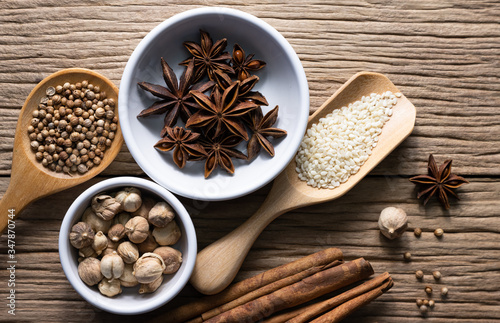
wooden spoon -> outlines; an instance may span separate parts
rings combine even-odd
[[[232,232],[205,248],[198,254],[194,271],[190,281],[195,288],[202,293],[211,295],[219,292],[229,285],[236,275],[246,255],[256,239],[267,225],[280,215],[286,212],[297,208],[328,201],[341,197],[353,187],[393,150],[413,131],[416,115],[416,109],[407,98],[402,95],[393,109],[393,114],[389,120],[384,126],[377,145],[373,150],[371,155],[357,173],[335,189],[319,189],[309,186],[297,177],[295,160],[292,160],[282,173],[275,180],[271,190],[263,204],[254,215]],[[382,74],[367,72],[362,72],[355,75],[348,81],[309,118],[308,128],[333,110],[347,105],[373,93],[381,93],[388,91],[395,93],[400,92],[390,80]]]
[[[123,143],[123,137],[119,126],[111,146],[104,152],[104,157],[99,165],[95,166],[83,175],[76,174],[72,175],[54,172],[43,166],[35,159],[35,155],[31,149],[27,129],[32,118],[32,113],[38,106],[42,98],[46,96],[46,89],[51,86],[55,87],[66,82],[75,83],[86,80],[95,85],[99,85],[102,91],[106,92],[108,98],[112,98],[118,103],[118,88],[109,80],[100,74],[87,69],[73,68],[59,71],[45,78],[31,91],[24,104],[19,117],[15,136],[10,183],[8,188],[0,203],[0,235],[14,216],[18,214],[31,202],[87,181],[101,172],[112,162],[120,150]]]

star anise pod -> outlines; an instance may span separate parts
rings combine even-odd
[[[201,92],[205,92],[216,83],[210,81],[191,88],[191,81],[193,75],[194,63],[193,61],[190,62],[180,78],[180,82],[178,83],[176,75],[164,59],[160,58],[163,72],[163,77],[168,88],[146,82],[139,82],[138,85],[143,89],[162,99],[141,112],[137,117],[146,117],[151,115],[160,114],[167,112],[164,118],[164,122],[165,126],[161,134],[162,138],[165,135],[167,127],[172,127],[176,124],[179,114],[184,123],[193,113],[190,109],[199,107],[188,91],[195,89]]]
[[[235,135],[239,136],[248,141],[248,134],[242,121],[241,117],[257,107],[256,103],[248,101],[242,102],[237,102],[240,82],[238,81],[229,86],[221,95],[218,87],[215,88],[210,98],[199,91],[191,91],[192,96],[199,105],[201,109],[189,118],[186,123],[186,127],[194,127],[203,128],[207,134],[211,129],[215,129],[214,138],[226,130],[228,130]]]
[[[174,127],[176,128],[166,127],[166,136],[155,144],[154,147],[161,151],[169,151],[174,149],[173,156],[174,161],[179,168],[183,168],[190,157],[197,157],[199,158],[205,156],[207,153],[203,147],[203,146],[196,142],[201,135],[185,129],[181,127]]]
[[[254,110],[249,113],[249,122],[250,128],[253,134],[248,142],[247,147],[248,160],[251,160],[257,156],[262,146],[267,151],[270,156],[274,157],[274,148],[270,141],[266,138],[268,137],[279,138],[287,135],[287,131],[272,127],[276,121],[278,116],[278,105],[264,116],[261,108],[260,107]]]
[[[227,171],[228,173],[233,174],[235,169],[231,158],[247,159],[247,156],[233,147],[237,146],[242,141],[241,137],[234,135],[227,136],[220,136],[212,140],[208,138],[199,141],[207,152],[204,172],[205,174],[205,178],[208,178],[213,171],[219,166]],[[204,157],[196,159],[201,159]]]
[[[193,56],[180,63],[180,65],[188,65],[190,61],[194,58],[195,74],[193,81],[194,84],[201,79],[204,75],[208,75],[210,80],[215,80],[214,73],[215,71],[220,70],[226,73],[234,73],[233,68],[227,63],[231,56],[230,54],[224,51],[227,45],[227,39],[225,38],[218,40],[214,45],[210,35],[206,32],[200,29],[201,40],[200,44],[188,41],[182,43]]]
[[[232,59],[232,63],[234,71],[238,78],[238,80],[242,81],[247,78],[251,75],[249,71],[254,71],[259,70],[266,65],[265,61],[253,59],[254,54],[249,54],[251,55],[246,56],[244,51],[239,44],[235,44],[233,48]]]
[[[420,175],[410,178],[410,181],[414,183],[418,183],[423,185],[422,189],[418,192],[417,198],[425,196],[424,204],[425,206],[432,196],[437,194],[438,199],[446,209],[450,208],[449,202],[447,194],[450,194],[458,199],[459,199],[456,193],[452,190],[459,187],[464,184],[469,182],[462,177],[451,173],[452,160],[447,160],[438,168],[436,163],[432,154],[429,156],[428,167],[428,175]]]
[[[266,99],[260,92],[256,91],[251,91],[256,84],[259,80],[258,76],[253,75],[240,82],[240,85],[238,97],[238,101],[252,101],[261,106],[268,106],[268,103]],[[216,82],[221,89],[223,90],[227,89],[230,85],[234,83],[228,75],[220,71],[216,71],[214,75],[216,79]]]

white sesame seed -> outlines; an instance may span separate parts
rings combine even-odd
[[[392,109],[397,102],[396,97],[401,97],[401,93],[394,94],[389,91],[382,94],[373,93],[369,96],[363,96],[360,100],[336,110],[321,119],[307,130],[296,156],[296,170],[300,179],[306,181],[309,186],[332,189],[347,181],[350,175],[356,174],[372,152],[372,148],[376,147],[379,135],[384,125],[393,113]]]

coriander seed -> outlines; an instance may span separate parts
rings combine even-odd
[[[443,296],[447,296],[448,292],[448,288],[446,287],[442,287],[441,290],[441,295]]]
[[[32,141],[30,144],[32,150],[37,151],[39,146],[39,142],[37,141]]]
[[[444,230],[440,228],[439,228],[434,231],[434,235],[437,237],[442,237],[444,233]]]
[[[422,270],[417,270],[419,271],[416,271],[415,275],[417,279],[422,279],[424,276],[424,274]]]
[[[441,277],[442,276],[440,272],[438,271],[434,271],[432,274],[435,280],[439,280]]]
[[[411,253],[409,252],[405,252],[403,256],[404,260],[409,261],[411,260]]]
[[[419,307],[423,305],[423,300],[421,299],[417,299],[416,301],[416,305]]]
[[[56,89],[55,88],[51,86],[52,87],[48,87],[46,90],[46,94],[47,96],[51,96],[55,94],[56,93]]]
[[[77,168],[78,172],[82,174],[86,173],[88,170],[87,166],[83,164],[79,164]]]
[[[433,291],[431,286],[426,286],[425,288],[425,292],[429,295],[433,294],[432,293],[432,291]]]
[[[433,300],[429,300],[428,304],[430,308],[433,308],[435,304],[435,301]]]
[[[414,234],[416,237],[420,237],[422,233],[422,232],[421,228],[415,228],[414,230]]]
[[[425,315],[428,311],[428,307],[426,305],[422,305],[421,307],[420,305],[420,312]]]

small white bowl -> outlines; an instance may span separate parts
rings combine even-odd
[[[96,307],[108,312],[125,315],[140,314],[153,310],[165,304],[175,297],[187,283],[193,271],[197,252],[197,241],[194,226],[187,211],[174,195],[159,185],[148,180],[134,177],[117,177],[100,182],[92,186],[85,191],[75,200],[66,213],[61,226],[59,237],[59,254],[62,267],[66,276],[73,287],[84,299]],[[145,193],[147,192],[168,203],[176,212],[176,220],[182,232],[181,238],[173,247],[182,252],[183,262],[177,273],[170,275],[164,275],[164,280],[161,286],[152,294],[138,294],[138,287],[122,288],[123,292],[112,298],[102,295],[95,286],[89,287],[81,280],[78,274],[78,251],[69,243],[69,234],[73,225],[78,222],[84,211],[90,204],[92,197],[98,193],[104,191],[109,192],[116,189],[130,186],[138,188]]]
[[[304,70],[298,57],[291,46],[279,32],[262,20],[252,15],[233,9],[212,7],[190,10],[169,18],[151,31],[139,44],[132,54],[125,68],[121,81],[119,95],[119,114],[122,130],[126,144],[134,159],[149,177],[172,192],[192,199],[213,201],[230,199],[242,196],[258,189],[271,181],[284,169],[294,156],[299,146],[306,128],[309,111],[309,90]],[[229,43],[225,50],[232,53],[234,43],[240,44],[247,54],[255,53],[255,58],[263,60],[267,63],[266,67],[255,73],[260,79],[255,88],[267,98],[269,106],[263,108],[264,113],[279,105],[278,122],[274,125],[289,132],[286,137],[275,140],[275,157],[271,158],[263,149],[257,158],[251,162],[234,159],[235,172],[232,176],[221,169],[216,170],[208,179],[204,178],[204,162],[188,162],[184,169],[180,169],[173,163],[171,152],[166,153],[158,152],[153,146],[160,138],[160,132],[163,127],[163,115],[137,119],[137,115],[157,99],[138,87],[137,83],[143,81],[165,86],[161,70],[160,57],[164,58],[174,70],[179,78],[184,67],[177,64],[191,55],[182,45],[185,40],[200,42],[199,29],[207,31],[214,41],[226,37]],[[246,145],[242,144],[238,147],[246,154]]]

